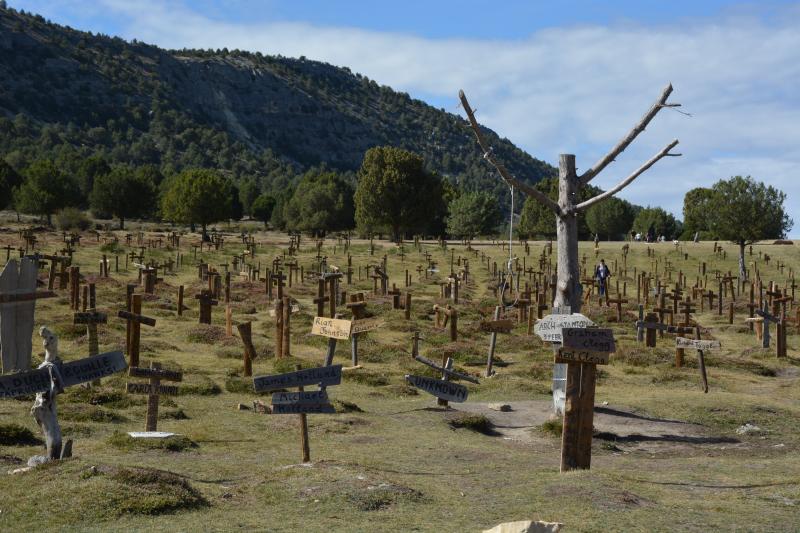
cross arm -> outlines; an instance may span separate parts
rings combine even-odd
[[[579,204],[574,208],[578,211],[584,211],[590,207],[614,195],[633,182],[636,178],[647,170],[663,157],[674,157],[682,155],[670,153],[670,150],[680,143],[675,139],[635,171],[612,188],[594,197]]]
[[[463,91],[459,90],[459,96],[462,105],[468,117],[469,122],[479,145],[484,154],[484,158],[492,164],[507,184],[516,188],[527,195],[535,198],[549,208],[557,215],[561,215],[561,210],[557,203],[540,191],[514,178],[504,166],[494,158],[491,148],[487,143],[482,133],[472,110]]]
[[[580,177],[581,185],[586,185],[609,164],[627,148],[640,133],[644,131],[649,123],[663,107],[677,107],[681,104],[668,104],[667,100],[673,89],[672,85],[668,84],[662,91],[661,95],[640,120],[628,133],[628,134],[615,145],[612,150],[599,160]]]

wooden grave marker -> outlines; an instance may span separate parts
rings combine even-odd
[[[62,447],[61,429],[57,419],[56,400],[58,394],[68,387],[97,380],[123,370],[127,367],[123,353],[118,351],[105,353],[73,361],[64,362],[59,358],[57,337],[45,327],[39,329],[40,336],[44,339],[45,353],[45,361],[36,369],[0,376],[0,399],[37,394],[31,411],[45,437],[47,456],[34,456],[27,462],[30,466],[51,460],[55,460],[71,456],[71,440]]]
[[[151,362],[149,368],[129,367],[129,377],[149,379],[148,383],[127,382],[126,389],[129,394],[146,394],[148,397],[145,432],[157,432],[157,425],[160,395],[178,395],[178,386],[164,385],[160,384],[162,380],[176,382],[181,382],[183,377],[182,372],[161,369],[161,363]],[[137,432],[129,435],[133,437],[149,437]]]
[[[711,349],[717,349],[721,347],[721,342],[714,340],[700,340],[700,328],[698,325],[695,330],[696,339],[690,339],[682,337],[676,337],[676,348],[684,349],[696,349],[698,356],[698,362],[704,393],[708,393],[709,388],[706,369],[705,365],[704,352]]]
[[[479,380],[469,375],[454,371],[452,358],[447,357],[441,366],[419,354],[419,332],[415,332],[413,337],[412,352],[413,359],[442,373],[441,379],[430,378],[425,376],[413,375],[405,375],[406,381],[413,386],[422,390],[436,397],[438,405],[447,408],[450,401],[460,403],[466,401],[468,394],[466,386],[450,382],[451,378],[463,380],[479,385]]]
[[[36,259],[24,258],[18,263],[16,259],[9,260],[0,275],[0,349],[2,353],[2,372],[7,373],[20,370],[24,371],[29,370],[31,365],[32,339],[34,324],[35,303],[37,299],[55,297],[52,291],[36,291],[36,284],[38,268]]]
[[[302,370],[298,364],[296,370],[288,373],[253,377],[253,385],[256,393],[273,392],[270,408],[270,414],[298,414],[300,423],[302,459],[304,463],[310,462],[310,447],[307,422],[307,414],[327,414],[336,412],[334,408],[329,402],[327,394],[327,387],[341,384],[342,365],[330,365]],[[315,391],[305,391],[306,385],[316,385],[320,388]],[[286,392],[281,389],[298,388],[297,392]]]
[[[138,294],[131,294],[131,300],[132,304],[131,307],[132,311],[122,310],[118,311],[118,317],[126,320],[130,330],[130,335],[128,339],[126,348],[130,367],[138,367],[140,350],[140,332],[142,324],[152,327],[156,326],[156,319],[141,315],[142,295]]]

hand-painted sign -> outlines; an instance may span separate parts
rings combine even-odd
[[[411,375],[406,375],[405,378],[410,384],[438,398],[449,401],[460,403],[466,401],[468,395],[468,391],[466,387],[462,385],[448,381],[423,376]]]
[[[593,328],[568,328],[566,327],[562,329],[562,346],[565,348],[570,348],[576,351],[597,352],[615,352],[615,346],[613,330],[609,329]]]
[[[324,317],[315,317],[314,320],[311,333],[314,335],[318,335],[338,339],[349,339],[351,330],[352,322],[348,320],[337,319]]]
[[[551,314],[535,323],[534,327],[534,333],[546,342],[554,342],[558,343],[562,342],[562,328],[587,328],[595,325],[590,319],[579,313],[566,315]]]
[[[275,375],[253,377],[254,390],[257,392],[266,392],[278,390],[286,388],[308,385],[320,385],[325,386],[341,384],[342,365],[329,366],[306,369],[293,372]]]
[[[680,337],[676,337],[676,348],[687,348],[701,350],[708,350],[721,348],[721,343],[716,340],[703,340],[691,339]]]

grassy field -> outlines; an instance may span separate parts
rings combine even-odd
[[[241,340],[225,337],[223,304],[213,310],[213,327],[199,326],[195,294],[202,288],[189,244],[198,240],[196,233],[183,238],[184,268],[165,276],[154,296],[145,298],[143,314],[157,318],[157,328],[142,328],[142,364],[156,361],[185,373],[179,397],[162,398],[159,428],[183,436],[149,449],[125,437],[126,431],[143,431],[147,397],[124,394],[126,376],[118,374],[91,391],[75,386],[59,397],[59,418],[66,437],[74,439],[74,457],[20,474],[0,476],[0,530],[128,530],[211,531],[215,530],[314,531],[477,531],[505,521],[536,519],[564,522],[567,531],[800,531],[800,438],[796,429],[800,418],[800,336],[795,325],[789,329],[788,358],[776,359],[774,346],[764,350],[745,324],[744,295],[737,299],[735,324],[709,310],[694,315],[707,337],[721,341],[722,349],[708,354],[709,394],[702,393],[695,354],[688,349],[684,368],[674,369],[674,335],[666,335],[654,350],[635,343],[636,295],[632,268],[651,270],[650,246],[663,268],[665,258],[695,281],[699,264],[706,261],[708,272],[736,270],[735,246],[723,243],[726,259],[712,253],[713,243],[683,244],[688,261],[671,244],[632,243],[628,263],[628,299],[624,321],[616,322],[616,311],[593,302],[582,311],[602,326],[614,328],[619,350],[599,373],[596,402],[651,422],[656,435],[661,418],[690,423],[700,437],[594,438],[592,470],[559,474],[560,439],[557,422],[535,420],[512,429],[463,424],[464,411],[493,401],[547,409],[550,398],[552,351],[521,325],[497,340],[498,374],[469,387],[469,405],[443,411],[434,398],[405,384],[404,373],[431,374],[409,357],[412,331],[422,332],[421,353],[439,361],[443,353],[451,354],[459,370],[481,375],[489,338],[477,328],[480,319],[490,317],[496,303],[480,260],[460,246],[422,245],[439,261],[441,273],[419,281],[415,268],[425,260],[409,243],[403,260],[394,245],[377,241],[374,257],[365,241],[352,241],[353,266],[377,263],[385,252],[392,281],[402,288],[405,268],[412,272],[413,310],[408,322],[387,298],[368,295],[368,313],[386,318],[386,326],[360,340],[362,370],[347,371],[342,384],[328,389],[340,412],[334,415],[309,415],[312,463],[301,464],[298,416],[268,416],[236,407],[259,398],[242,374]],[[234,277],[232,291],[234,322],[252,321],[256,348],[254,376],[291,370],[295,363],[317,367],[324,359],[326,339],[309,335],[316,285],[308,282],[287,291],[302,307],[292,318],[292,359],[276,360],[273,354],[274,318],[269,317],[263,285]],[[109,324],[100,328],[100,350],[123,349],[126,326],[115,315],[124,305],[125,284],[137,278],[133,268],[103,279],[96,277],[103,244],[86,233],[74,259],[86,280],[97,282],[98,307],[109,312]],[[29,413],[31,398],[0,401],[0,466],[3,472],[18,468],[43,447],[12,424],[29,429],[37,439],[40,433]],[[448,273],[451,251],[470,259],[471,281],[460,291],[459,342],[450,344],[445,330],[433,330],[432,305],[440,302],[438,281]],[[61,358],[69,360],[87,356],[85,329],[72,325],[67,295],[37,302],[36,325],[48,325],[60,335]],[[748,262],[765,253],[772,257],[769,265],[759,262],[762,278],[785,284],[789,269],[800,267],[798,246],[755,245]],[[286,235],[256,233],[262,270],[289,244]],[[217,266],[244,249],[233,231],[220,252],[202,254],[202,259]],[[347,265],[343,247],[330,238],[323,247],[331,265]],[[600,254],[610,265],[621,262],[622,243],[600,243]],[[62,247],[60,233],[41,232],[39,249],[48,254]],[[0,246],[19,243],[16,224],[2,223]],[[311,239],[304,239],[299,259],[309,269],[315,252]],[[474,246],[502,263],[507,254],[498,244]],[[176,317],[177,286],[185,284],[187,312]],[[174,258],[176,251],[164,248],[145,251],[148,259]],[[531,243],[527,265],[536,265],[545,243]],[[349,343],[339,343],[335,362],[349,365]],[[580,243],[590,269],[595,259],[593,243]],[[371,291],[373,281],[365,279],[344,289]],[[34,339],[34,363],[44,358],[39,336]],[[735,431],[748,422],[760,428],[744,435]],[[776,267],[778,260],[788,265],[782,274]]]

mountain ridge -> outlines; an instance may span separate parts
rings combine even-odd
[[[342,171],[356,171],[367,148],[388,144],[420,153],[429,167],[469,190],[491,190],[505,200],[508,190],[483,159],[463,119],[341,67],[300,57],[295,59],[234,50],[167,50],[137,41],[94,34],[51,23],[39,16],[0,6],[0,79],[7,80],[0,84],[0,154],[15,167],[23,166],[38,154],[56,158],[72,151],[82,157],[100,155],[112,163],[157,164],[167,174],[192,166],[217,168],[236,178],[257,177],[265,189],[286,184],[277,177],[320,165]],[[556,173],[555,168],[533,157],[486,128],[486,134],[498,156],[516,177],[531,184]]]

